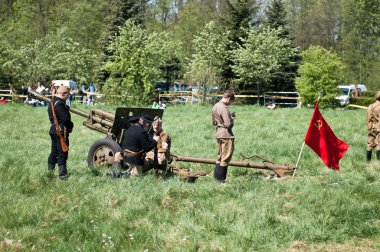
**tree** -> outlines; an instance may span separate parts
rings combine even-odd
[[[8,69],[13,69],[13,74],[19,81],[36,83],[38,81],[48,81],[53,78],[63,79],[86,80],[90,80],[91,76],[91,71],[93,67],[95,56],[92,51],[81,47],[81,46],[67,35],[67,30],[63,28],[56,33],[52,33],[40,39],[36,39],[33,44],[26,44],[19,49],[14,51],[14,55],[13,58],[3,64]]]
[[[265,25],[275,29],[281,27],[283,28],[283,32],[282,36],[285,37],[289,37],[288,25],[286,19],[286,12],[284,4],[282,0],[273,0],[268,8],[265,13],[266,18],[264,21]]]
[[[358,1],[348,0],[344,1],[343,10],[343,24],[341,30],[341,47],[340,54],[344,62],[347,66],[347,70],[345,77],[346,81],[353,83],[365,83],[374,89],[378,89],[378,83],[380,80],[380,75],[378,69],[380,62],[379,56],[380,52],[380,32],[379,28],[380,20],[380,2],[375,0],[356,0]]]
[[[284,62],[281,66],[279,70],[275,72],[273,77],[268,86],[271,91],[293,91],[295,88],[295,82],[294,82],[296,75],[300,59],[300,57],[297,51],[289,60],[290,62],[294,62],[294,64],[288,64],[288,62]],[[269,27],[273,29],[277,29],[282,28],[282,34],[280,34],[280,37],[288,39],[290,38],[289,35],[288,25],[286,19],[286,14],[285,7],[282,0],[273,0],[270,5],[266,11],[266,18],[264,22],[265,26]]]
[[[145,22],[144,15],[147,2],[146,0],[137,1],[133,0],[115,0],[111,1],[108,1],[108,5],[105,6],[105,10],[107,14],[105,19],[108,24],[107,28],[103,32],[100,37],[100,51],[99,60],[95,70],[96,80],[100,89],[103,89],[103,86],[106,80],[109,78],[110,74],[105,68],[106,62],[110,61],[110,56],[111,58],[113,52],[110,48],[110,44],[120,35],[120,30],[124,25],[127,20],[131,20],[135,23],[143,26]]]
[[[0,88],[2,87],[1,83],[5,83],[3,84],[5,88],[5,84],[12,83],[14,82],[13,75],[13,70],[11,66],[7,66],[7,64],[6,63],[14,58],[14,51],[8,43],[4,40],[0,38]]]
[[[195,48],[195,52],[192,57],[188,67],[188,71],[185,76],[186,80],[194,86],[198,86],[199,89],[203,90],[203,101],[205,101],[206,91],[211,89],[212,86],[219,85],[222,77],[223,67],[224,64],[227,59],[228,53],[227,49],[228,43],[227,34],[219,33],[215,28],[215,22],[211,22],[206,25],[204,30],[194,38],[193,43]]]
[[[256,16],[258,8],[255,0],[239,0],[235,1],[229,0],[223,0],[220,5],[219,18],[222,25],[229,35],[228,39],[232,42],[228,46],[228,51],[232,52],[235,48],[242,45],[243,41],[247,36],[246,32],[251,25],[257,25],[253,23],[256,21]],[[229,59],[223,64],[223,82],[227,84],[232,82],[236,77],[232,69],[234,62]]]
[[[175,51],[175,45],[170,42],[166,33],[149,33],[141,27],[135,24],[131,21],[127,21],[121,30],[120,35],[109,47],[112,51],[112,55],[110,59],[106,64],[105,68],[110,74],[103,88],[104,93],[110,95],[123,95],[123,102],[134,105],[146,104],[151,102],[154,86],[154,81],[162,78],[163,74],[161,68],[173,55]]]
[[[338,92],[338,85],[342,83],[342,78],[343,64],[337,54],[329,51],[319,46],[315,46],[308,49],[301,54],[302,62],[298,71],[300,76],[296,78],[296,87],[301,97],[301,101],[305,104],[314,104],[317,99],[319,94],[323,89],[324,96],[321,97],[320,103],[322,107],[328,105],[334,105],[336,102],[335,98]]]
[[[182,62],[186,62],[185,59],[190,57],[195,51],[193,40],[194,36],[203,30],[206,24],[215,19],[216,19],[215,7],[210,4],[206,4],[211,1],[189,1],[185,4],[181,5],[180,12],[175,16],[175,20],[173,20],[173,24],[169,27],[168,31],[171,35],[172,39],[181,43],[182,50],[178,53],[180,53],[179,57]]]
[[[238,77],[243,89],[247,87],[252,87],[256,86],[258,95],[266,88],[276,73],[282,65],[293,64],[295,63],[289,61],[295,53],[295,49],[291,47],[291,42],[289,39],[281,37],[282,32],[283,34],[282,28],[276,29],[272,29],[269,27],[263,29],[259,29],[251,26],[247,32],[248,36],[246,39],[242,39],[243,44],[233,51],[233,60],[234,64],[232,68],[234,72]]]
[[[337,41],[340,23],[341,13],[341,3],[345,1],[337,0],[293,0],[288,3],[289,11],[289,22],[292,28],[291,38],[294,38],[295,45],[304,50],[313,45],[319,45],[328,49],[337,47]]]

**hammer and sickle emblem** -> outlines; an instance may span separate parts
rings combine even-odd
[[[317,128],[318,128],[319,131],[322,126],[322,121],[321,120],[317,120],[313,125]]]

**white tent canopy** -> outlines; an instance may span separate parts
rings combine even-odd
[[[71,80],[53,80],[52,82],[56,87],[59,86],[66,86],[70,88],[70,89],[73,88],[75,90],[77,90],[77,86],[76,82],[75,82]]]

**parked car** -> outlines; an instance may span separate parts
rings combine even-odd
[[[362,84],[349,84],[345,85],[342,85],[338,87],[341,91],[341,95],[335,98],[339,101],[340,105],[344,106],[348,104],[349,104],[350,101],[349,100],[352,94],[352,92],[355,88],[356,86],[358,87],[360,92],[366,92],[367,90],[366,86]]]

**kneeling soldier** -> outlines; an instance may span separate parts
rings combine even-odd
[[[158,143],[155,149],[148,152],[146,156],[147,166],[152,167],[156,170],[160,170],[167,171],[168,160],[170,160],[170,154],[171,140],[170,136],[167,132],[162,129],[162,121],[160,117],[156,116],[152,124],[152,130],[153,128],[152,135],[153,139]]]
[[[151,169],[151,167],[144,165],[146,153],[152,150],[156,147],[156,141],[151,137],[149,135],[147,131],[149,127],[150,123],[152,123],[153,119],[150,115],[144,114],[143,113],[136,124],[131,122],[131,126],[127,129],[124,136],[124,140],[122,144],[122,153],[115,153],[114,167],[120,167],[120,161],[122,160],[129,165],[129,172],[131,176],[139,175],[143,174]]]

